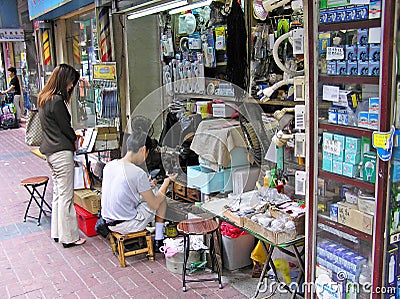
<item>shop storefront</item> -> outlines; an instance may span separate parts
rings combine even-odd
[[[30,17],[35,23],[35,34],[37,50],[39,54],[38,64],[40,67],[39,80],[42,87],[56,65],[63,63],[71,64],[80,72],[81,78],[75,91],[76,101],[72,101],[72,115],[74,129],[92,127],[98,124],[115,123],[119,117],[118,103],[113,100],[116,104],[115,112],[106,115],[101,113],[101,103],[97,99],[95,90],[98,83],[93,81],[93,65],[102,62],[112,61],[111,53],[110,34],[105,39],[103,31],[99,33],[97,28],[104,29],[104,21],[109,27],[107,9],[104,13],[101,8],[96,11],[93,1],[49,1],[53,3],[41,2],[36,5],[30,4]]]

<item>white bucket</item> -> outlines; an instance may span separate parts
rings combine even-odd
[[[173,273],[180,274],[182,274],[183,266],[184,254],[180,252],[171,257],[165,257],[166,261],[166,266],[169,271]],[[189,256],[187,263],[187,267],[189,267],[191,263],[198,262],[200,261],[200,257],[201,257],[200,253],[196,251],[190,251]]]

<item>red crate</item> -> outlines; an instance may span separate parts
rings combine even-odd
[[[89,237],[97,235],[97,233],[95,230],[95,225],[98,219],[96,215],[92,214],[76,204],[74,204],[79,228]]]

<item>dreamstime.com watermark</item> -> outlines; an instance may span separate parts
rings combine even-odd
[[[266,277],[258,286],[260,293],[275,293],[284,294],[291,293],[295,291],[298,293],[315,293],[321,295],[325,293],[332,295],[345,293],[356,294],[360,293],[371,294],[396,294],[396,287],[392,286],[384,286],[373,289],[371,282],[358,282],[358,283],[347,280],[347,274],[344,272],[338,272],[336,281],[332,280],[329,275],[325,274],[319,275],[315,282],[307,282],[299,283],[295,282],[287,283],[274,280]]]

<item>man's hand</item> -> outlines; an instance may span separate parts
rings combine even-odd
[[[151,179],[151,177],[149,177],[149,181],[151,189],[154,189],[155,188],[157,183],[157,179]]]
[[[170,181],[170,182],[174,182],[176,179],[178,175],[177,173],[172,173],[174,174],[167,174],[168,178]]]

